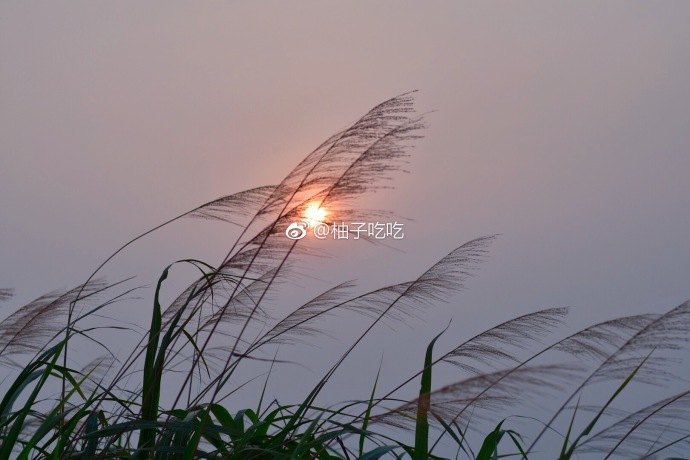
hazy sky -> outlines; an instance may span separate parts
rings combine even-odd
[[[418,141],[406,174],[397,178],[395,190],[376,195],[366,205],[389,208],[415,221],[406,223],[405,239],[390,244],[400,251],[351,245],[332,249],[336,255],[318,275],[326,279],[364,278],[368,286],[402,280],[418,273],[464,241],[487,234],[502,234],[480,272],[457,303],[437,309],[419,329],[403,328],[404,334],[419,334],[407,350],[421,366],[423,345],[452,317],[458,330],[489,326],[525,312],[553,306],[571,306],[573,327],[629,313],[665,311],[690,298],[690,27],[690,2],[284,2],[1,2],[0,7],[0,287],[16,287],[16,306],[52,289],[77,285],[113,250],[134,235],[213,198],[256,186],[276,183],[316,145],[381,101],[416,88],[419,111],[430,111],[425,139]],[[232,240],[231,227],[190,222],[164,231],[114,264],[112,275],[141,274],[140,282],[151,284],[164,265],[179,257],[196,257],[219,263]],[[405,362],[389,344],[387,359]]]

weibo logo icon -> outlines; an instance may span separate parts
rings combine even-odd
[[[285,233],[288,238],[294,240],[299,240],[305,237],[310,224],[304,220],[298,222],[294,222],[288,226]]]

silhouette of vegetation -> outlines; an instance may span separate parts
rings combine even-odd
[[[361,399],[322,408],[316,401],[341,366],[378,324],[412,323],[431,305],[452,300],[487,253],[494,236],[484,236],[461,245],[413,279],[363,292],[354,281],[338,284],[279,317],[265,301],[281,280],[290,279],[290,259],[308,256],[303,241],[285,237],[287,225],[302,218],[309,207],[326,208],[336,221],[354,222],[388,215],[381,211],[360,209],[353,200],[383,187],[406,162],[412,142],[420,137],[425,120],[413,110],[414,92],[382,102],[350,126],[332,136],[301,161],[279,184],[254,188],[206,203],[134,238],[115,252],[81,285],[67,291],[48,293],[9,314],[0,324],[0,365],[6,370],[0,404],[0,458],[131,458],[180,459],[203,458],[266,459],[442,458],[439,450],[456,452],[451,458],[494,459],[510,456],[521,458],[666,458],[689,450],[690,391],[677,373],[688,361],[677,361],[687,349],[690,332],[690,302],[662,314],[642,314],[605,321],[563,337],[567,308],[550,308],[508,320],[438,354],[436,339],[416,337],[429,345],[419,371],[392,389],[381,389],[378,374]],[[98,277],[104,265],[135,241],[181,218],[216,219],[239,227],[239,235],[218,267],[191,258],[168,265],[156,283],[147,331],[124,358],[108,348],[99,335],[105,330],[120,334],[137,328],[108,318],[109,306],[139,294],[126,280],[111,284]],[[277,348],[316,340],[325,332],[324,323],[342,313],[357,315],[366,327],[298,403],[266,402],[266,385],[278,372]],[[613,406],[633,390],[663,383],[681,391],[645,406],[627,410]],[[195,267],[199,277],[166,305],[160,292],[170,273],[179,264]],[[262,389],[260,399],[249,407],[232,412],[224,401],[245,384]],[[441,366],[453,370],[457,382],[435,389],[431,372]],[[78,366],[74,350],[86,345],[103,350],[103,356]],[[242,362],[266,367],[264,374],[243,376]],[[417,399],[408,400],[399,395],[413,384],[421,386]],[[12,297],[11,289],[0,289],[0,301],[6,304]]]

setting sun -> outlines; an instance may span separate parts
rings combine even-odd
[[[323,222],[325,218],[327,213],[326,213],[325,209],[321,208],[316,205],[312,205],[306,209],[304,214],[306,218],[311,222],[309,223]]]

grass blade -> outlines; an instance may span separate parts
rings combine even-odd
[[[426,351],[424,365],[424,369],[422,374],[415,433],[415,460],[424,460],[428,458],[429,442],[428,437],[429,433],[428,412],[430,408],[431,402],[432,365],[433,361],[433,346],[440,336],[447,330],[448,325],[444,330],[435,337],[429,344]]]

